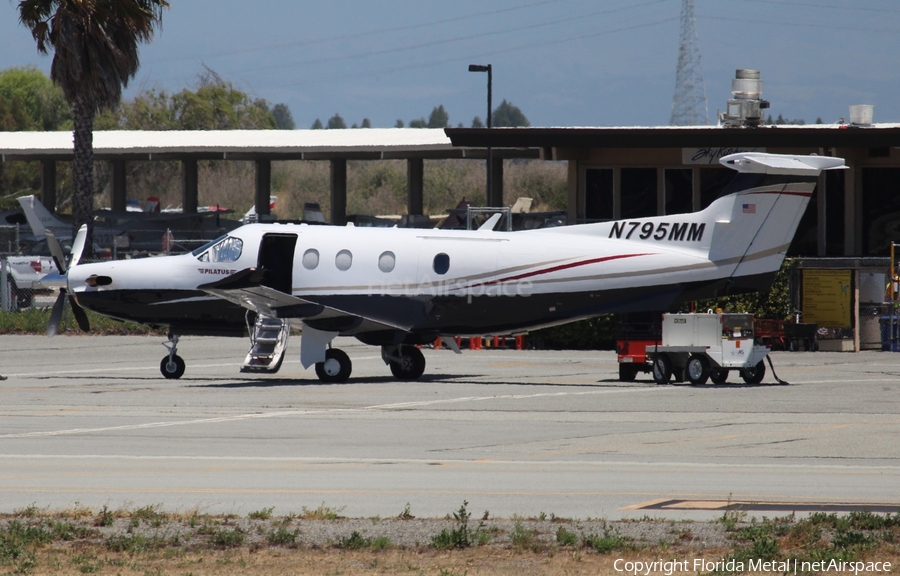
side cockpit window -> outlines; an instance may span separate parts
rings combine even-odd
[[[202,262],[228,263],[237,261],[241,257],[243,243],[241,239],[233,237],[226,236],[213,242],[194,251],[193,254]]]

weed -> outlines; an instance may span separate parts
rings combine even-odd
[[[569,547],[577,545],[578,541],[578,537],[576,533],[568,530],[565,527],[561,526],[557,528],[556,536],[556,540],[558,544],[564,547]]]
[[[373,550],[384,550],[389,548],[391,544],[390,538],[386,536],[380,536],[373,539],[370,544],[370,548]]]
[[[274,507],[268,507],[270,508],[265,508],[255,511],[249,513],[248,516],[249,519],[258,520],[267,520],[271,518]]]
[[[266,539],[270,545],[279,546],[291,546],[295,544],[300,532],[299,529],[289,530],[283,526],[282,526],[275,530],[268,532]]]
[[[464,501],[460,508],[451,514],[456,522],[456,527],[452,529],[444,529],[437,535],[432,538],[432,543],[435,547],[443,549],[452,548],[467,548],[476,545],[482,545],[490,541],[490,535],[484,528],[484,523],[488,516],[488,512],[486,511],[478,527],[473,530],[469,528],[469,521],[472,515],[467,510],[468,501]]]
[[[241,546],[245,541],[245,532],[238,527],[233,528],[235,529],[221,529],[217,530],[212,534],[211,541],[214,546],[225,548],[233,548]]]
[[[602,554],[607,554],[616,551],[621,551],[631,549],[634,547],[630,538],[625,537],[610,529],[608,526],[604,525],[603,534],[599,535],[594,534],[582,535],[583,546],[592,549],[596,552]]]
[[[131,534],[126,536],[117,536],[109,538],[106,542],[106,547],[113,552],[124,552],[132,554],[136,554],[160,549],[168,545],[164,538],[156,537],[148,537],[136,534]]]
[[[109,527],[113,525],[115,517],[113,513],[108,509],[107,505],[104,505],[102,509],[99,512],[97,517],[94,522],[94,525],[100,527]]]
[[[371,543],[370,539],[361,535],[358,531],[353,531],[351,535],[340,539],[338,543],[339,548],[347,550],[361,550],[369,547]]]
[[[300,518],[306,520],[336,520],[341,518],[340,513],[344,510],[344,506],[338,509],[335,509],[325,506],[324,501],[317,509],[309,509],[304,506],[300,515]]]
[[[513,529],[510,533],[510,539],[513,547],[518,550],[531,550],[534,545],[534,538],[535,534],[533,531],[525,529],[521,521],[516,521]]]

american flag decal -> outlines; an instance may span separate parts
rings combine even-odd
[[[742,212],[746,214],[755,214],[756,212],[756,205],[754,204],[742,204]]]

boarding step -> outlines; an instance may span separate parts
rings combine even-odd
[[[277,373],[281,366],[290,332],[290,326],[287,320],[258,315],[251,336],[251,345],[240,371],[246,373]]]

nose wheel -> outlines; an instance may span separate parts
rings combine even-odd
[[[167,379],[178,379],[184,374],[186,366],[184,361],[181,357],[177,355],[177,344],[180,336],[169,334],[169,341],[162,344],[170,351],[167,355],[162,358],[160,365],[160,370],[163,376]]]

